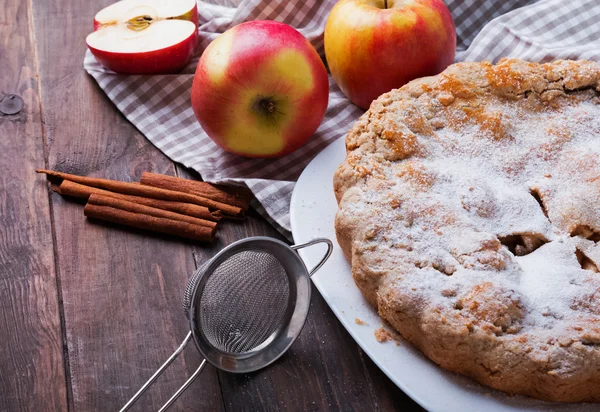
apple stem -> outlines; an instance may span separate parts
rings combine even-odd
[[[388,7],[387,0],[384,0],[384,9],[387,9]]]

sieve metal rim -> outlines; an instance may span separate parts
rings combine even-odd
[[[213,257],[214,261],[209,262],[199,275],[189,295],[189,306],[187,315],[189,320],[191,316],[196,316],[196,325],[198,325],[198,310],[192,310],[193,307],[192,300],[196,292],[200,298],[210,276],[205,276],[206,273],[213,275],[215,270],[219,268],[222,263],[244,252],[250,252],[267,253],[273,257],[273,252],[263,247],[257,247],[255,241],[259,237],[254,237],[251,247],[245,244],[240,245],[227,253],[227,256]],[[280,330],[275,331],[271,336],[250,351],[241,353],[232,353],[221,350],[210,343],[210,340],[202,328],[198,328],[198,332],[203,341],[209,344],[211,351],[215,351],[215,356],[224,357],[230,355],[234,357],[238,360],[252,357],[257,350],[261,350],[272,342],[276,337]],[[294,283],[295,279],[288,269],[284,271],[288,281],[289,289],[288,304],[281,320],[281,325],[287,324],[293,314],[293,308],[291,303],[295,304],[297,296],[297,288]],[[202,309],[200,305],[197,309]],[[270,241],[275,239],[268,238]],[[281,243],[288,247],[285,243]]]
[[[270,237],[257,236],[240,240],[229,245],[212,258],[203,270],[191,291],[191,299],[187,314],[192,335],[196,347],[209,363],[220,369],[235,373],[248,373],[265,367],[274,362],[287,351],[299,335],[305,322],[310,307],[311,285],[309,273],[301,257],[292,247],[281,241]],[[199,326],[198,318],[198,300],[205,284],[209,277],[207,273],[212,274],[227,258],[244,251],[254,251],[270,253],[279,260],[285,271],[290,283],[290,300],[294,297],[294,303],[287,306],[284,318],[283,327],[258,347],[249,352],[238,354],[225,353],[211,345]]]

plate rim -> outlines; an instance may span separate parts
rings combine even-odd
[[[442,368],[423,354],[413,345],[407,341],[403,340],[411,351],[410,357],[420,357],[422,361],[431,363],[438,374],[448,373],[465,380],[489,392],[485,393],[480,392],[467,395],[461,393],[455,389],[448,389],[463,397],[467,396],[486,397],[493,401],[497,411],[562,411],[566,412],[599,410],[600,403],[560,403],[548,402],[525,396],[508,394],[482,385],[470,378]],[[432,405],[430,400],[418,394],[392,372],[374,352],[374,346],[363,340],[354,324],[344,316],[344,311],[337,306],[323,283],[319,282],[320,278],[317,274],[311,278],[317,289],[329,307],[356,343],[388,378],[408,396],[426,410],[443,412],[460,407],[462,411],[467,405],[458,405],[455,400],[450,400],[444,409],[438,405]],[[298,210],[302,208],[298,199],[299,187],[316,163],[320,162],[325,152],[335,153],[334,145],[342,146],[345,154],[345,134],[328,145],[312,159],[302,172],[295,185],[290,202],[290,221],[294,242],[307,240],[299,239],[296,235],[299,231],[297,226],[298,216]],[[377,318],[381,319],[372,306],[361,295],[362,301],[358,303],[367,307],[374,313]],[[341,253],[341,249],[333,233],[334,252]],[[454,382],[453,384],[467,388],[462,383]],[[350,276],[350,282],[354,285],[354,280]],[[522,403],[532,403],[526,406]],[[340,163],[336,162],[336,168]]]
[[[311,278],[319,292],[340,323],[344,326],[345,330],[349,333],[355,342],[361,349],[394,384],[398,387],[408,396],[423,408],[427,410],[431,410],[428,402],[417,395],[395,376],[381,363],[379,359],[375,358],[371,355],[370,350],[365,349],[361,343],[362,340],[357,337],[354,330],[336,306],[331,304],[328,293],[323,289],[322,285],[318,280],[318,275]],[[324,151],[337,144],[341,141],[345,140],[345,134],[328,145],[311,160],[308,165],[304,168],[295,185],[292,194],[290,204],[290,221],[292,236],[294,243],[298,243],[294,232],[297,232],[295,220],[292,216],[295,214],[298,194],[297,188],[300,181],[314,162],[318,161],[319,157]],[[334,245],[334,249],[341,249],[336,239],[331,239]]]

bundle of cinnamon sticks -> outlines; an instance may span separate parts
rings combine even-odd
[[[147,172],[143,172],[140,183],[124,182],[106,179],[81,176],[49,170],[39,169],[35,172],[46,174],[50,179],[60,179],[60,183],[53,186],[54,190],[62,195],[85,199],[87,203],[84,209],[84,215],[96,219],[133,227],[202,241],[211,242],[214,238],[218,222],[223,218],[243,219],[249,207],[251,194],[247,189],[213,185],[208,183]]]

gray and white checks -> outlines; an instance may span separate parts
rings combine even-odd
[[[84,60],[84,68],[92,76],[117,107],[152,143],[173,160],[197,171],[205,181],[242,184],[251,189],[255,196],[254,208],[290,239],[289,205],[294,184],[301,172],[314,156],[330,143],[345,134],[362,111],[348,101],[330,77],[329,105],[323,122],[309,142],[296,152],[278,159],[246,159],[225,152],[215,145],[199,126],[190,105],[190,90],[199,55],[180,74],[145,76],[116,74],[101,66],[88,51]],[[497,60],[502,57],[517,57],[533,61],[549,61],[559,58],[600,60],[600,0],[542,0],[537,2],[530,0],[446,0],[457,27],[457,61]],[[335,0],[293,2],[285,0],[244,0],[239,3],[235,0],[216,0],[219,4],[198,1],[200,46],[201,51],[219,34],[240,23],[251,20],[276,20],[290,24],[307,37],[324,59],[323,32],[329,10],[335,5]]]

